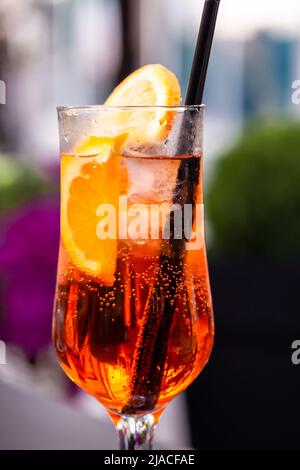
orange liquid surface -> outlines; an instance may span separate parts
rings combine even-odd
[[[81,388],[95,397],[113,413],[145,413],[162,407],[192,383],[208,361],[213,343],[214,327],[205,246],[193,251],[182,250],[175,255],[168,247],[170,242],[162,240],[119,240],[117,244],[117,257],[114,282],[108,285],[99,278],[92,277],[75,266],[62,242],[60,248],[53,328],[53,342],[61,365],[69,377]],[[198,187],[198,199],[202,202],[201,178],[200,173]]]

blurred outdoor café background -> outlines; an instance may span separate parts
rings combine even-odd
[[[179,427],[184,420],[185,436],[168,437],[167,424],[162,423],[159,438],[162,446],[189,446],[201,449],[241,449],[300,448],[297,425],[300,418],[299,400],[300,372],[291,362],[291,343],[300,337],[299,285],[300,277],[300,107],[293,98],[293,83],[300,78],[300,4],[298,0],[284,2],[271,0],[244,2],[225,0],[221,5],[204,100],[207,107],[205,131],[205,193],[208,253],[216,323],[216,339],[214,351],[208,366],[180,401],[181,410],[171,427]],[[119,81],[136,68],[147,63],[161,63],[175,72],[180,81],[184,96],[190,70],[203,1],[194,0],[0,0],[0,79],[3,83],[0,110],[0,339],[6,343],[6,364],[0,366],[0,409],[2,389],[5,393],[5,424],[2,417],[1,433],[10,428],[10,409],[18,399],[9,388],[48,400],[66,404],[84,415],[98,416],[100,405],[77,390],[59,368],[51,348],[51,323],[59,234],[59,162],[56,105],[100,104]],[[0,434],[0,449],[27,445],[14,439],[15,427],[8,438]],[[35,438],[29,424],[23,421],[20,425]],[[79,435],[77,445],[84,447]]]

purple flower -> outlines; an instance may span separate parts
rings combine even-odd
[[[21,347],[30,357],[34,357],[40,349],[48,345],[51,339],[51,323],[57,261],[59,237],[59,207],[57,201],[49,200],[29,204],[18,208],[14,214],[10,216],[1,232],[0,247],[0,286],[2,293],[0,327],[0,339]]]

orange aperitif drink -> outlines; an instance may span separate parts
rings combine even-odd
[[[61,122],[61,236],[53,328],[53,342],[61,365],[69,377],[84,390],[98,399],[106,408],[120,431],[133,422],[142,436],[142,430],[152,426],[170,400],[192,383],[208,361],[212,348],[214,331],[212,307],[205,248],[202,185],[202,136],[203,108],[154,107],[124,106],[121,100],[132,99],[137,92],[137,99],[155,101],[155,96],[176,102],[180,97],[174,76],[160,70],[148,68],[146,76],[143,71],[132,79],[116,89],[116,95],[108,100],[121,102],[119,107],[64,108],[59,110]],[[182,131],[178,131],[184,115],[189,125],[189,133],[179,145],[178,137],[182,138]]]

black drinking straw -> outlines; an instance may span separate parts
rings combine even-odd
[[[166,296],[162,302],[160,289],[165,279],[170,279],[169,290],[177,288],[174,276],[170,276],[170,257],[161,252],[159,263],[159,271],[153,291],[150,295],[146,306],[136,353],[133,362],[130,389],[130,399],[122,411],[125,414],[134,414],[153,410],[159,396],[163,377],[168,344],[169,333],[173,320],[176,304]],[[202,101],[210,55],[214,34],[220,0],[206,0],[204,6],[187,93],[185,105],[200,105]],[[200,171],[200,159],[196,158],[190,159],[182,159],[178,171],[173,200],[174,204],[193,204]],[[171,214],[171,219],[173,235],[169,241],[169,251],[178,262],[176,278],[177,282],[183,282],[183,266],[179,261],[184,249],[184,239],[174,239],[174,222]],[[184,145],[184,135],[189,129],[189,124],[183,120],[179,134],[177,154],[182,155],[181,149]]]
[[[202,102],[207,72],[213,40],[220,0],[206,0],[204,6],[201,23],[198,36],[194,57],[187,93],[185,103],[187,105],[200,105]]]

